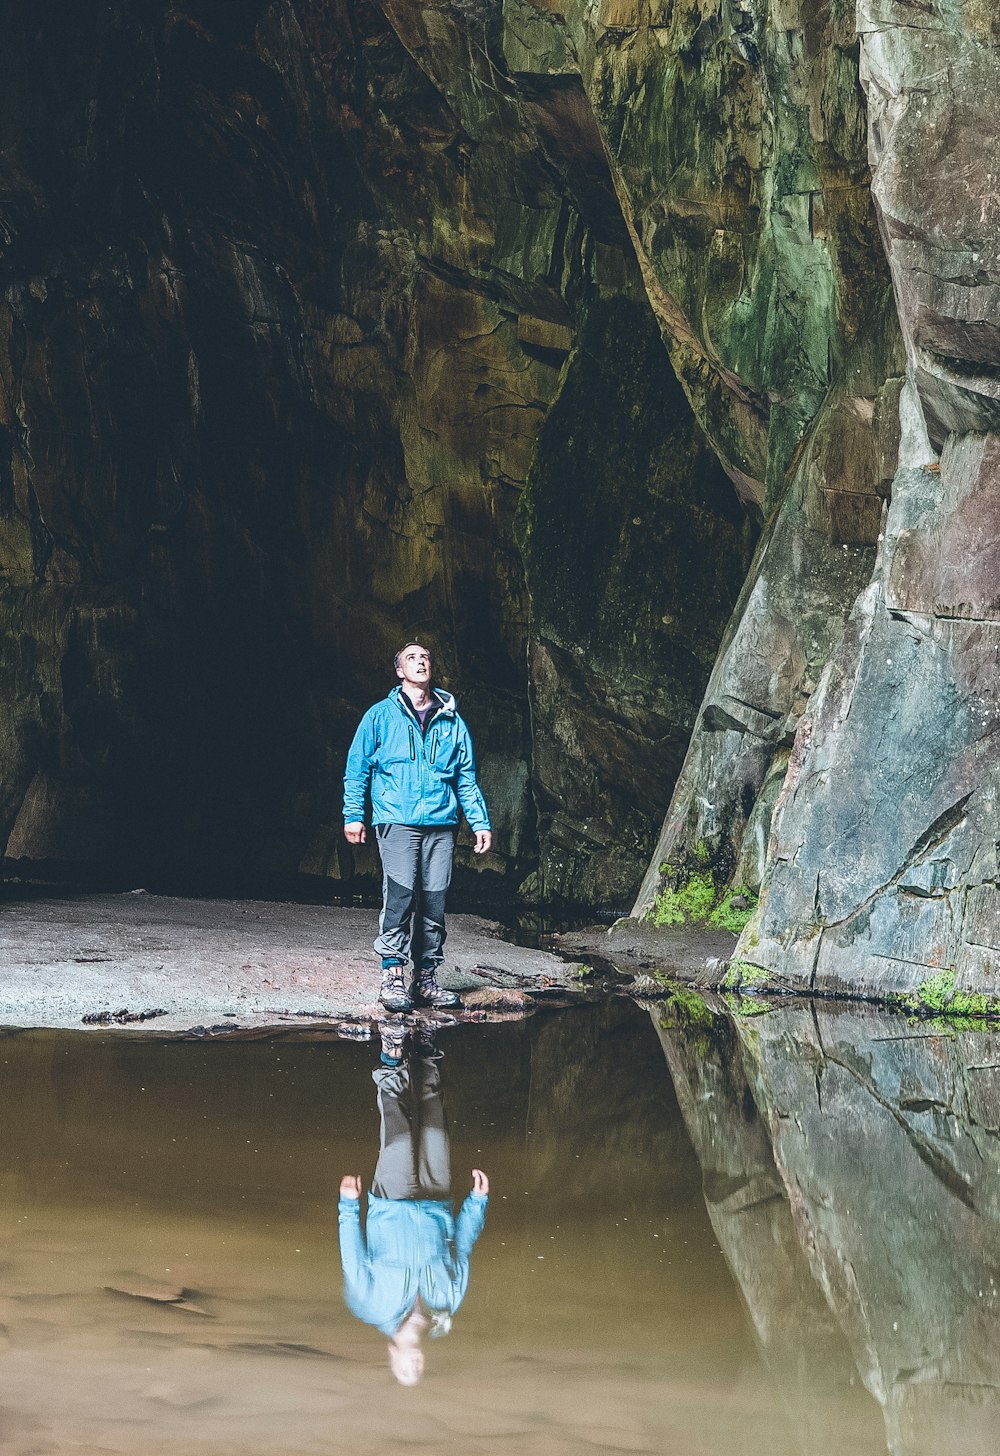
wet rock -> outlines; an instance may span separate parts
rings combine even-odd
[[[860,339],[850,368],[822,411],[814,433],[763,536],[739,602],[724,635],[652,862],[642,883],[633,914],[647,913],[663,884],[662,864],[677,868],[709,856],[720,879],[757,891],[763,877],[772,815],[784,777],[794,732],[858,596],[871,578],[882,511],[877,447],[886,431],[874,406],[890,376],[903,367],[896,323],[886,305],[872,318],[873,332]],[[839,487],[859,497],[869,493],[880,502],[869,529],[842,539],[842,525],[825,507],[833,437],[841,436]],[[842,427],[844,414],[853,422],[845,437]]]
[[[93,1002],[98,984],[109,1003],[155,1006],[166,1013],[143,1024],[142,1031],[151,1036],[185,1034],[247,1040],[274,1034],[276,1027],[336,1038],[344,1024],[368,1027],[377,1015],[378,969],[369,949],[377,929],[377,911],[282,902],[186,900],[170,896],[77,896],[64,901],[43,896],[4,905],[0,933],[5,966],[1,1017],[7,1026],[80,1026],[83,1008]],[[457,962],[446,969],[446,979],[459,992],[490,983],[530,989],[569,984],[571,965],[551,952],[502,943],[499,924],[477,917],[450,914],[448,948]],[[99,967],[80,967],[71,956],[83,936],[98,936],[113,958]],[[489,963],[502,950],[503,967]],[[91,1025],[121,1025],[104,1019]]]
[[[503,987],[492,986],[465,992],[462,996],[462,1008],[503,1013],[516,1013],[521,1016],[531,1014],[535,1009],[534,1002],[529,994],[514,987]]]
[[[169,1015],[168,1011],[162,1008],[150,1009],[139,1012],[130,1012],[127,1007],[115,1012],[105,1011],[85,1014],[81,1019],[82,1024],[89,1025],[101,1025],[139,1023]],[[113,957],[101,957],[102,962],[111,962]]]
[[[104,1286],[107,1292],[166,1306],[209,1318],[214,1318],[211,1312],[197,1302],[196,1292],[142,1275],[125,1275],[119,1282]]]
[[[1000,582],[993,523],[998,466],[996,385],[989,362],[991,318],[1000,283],[994,201],[1000,157],[987,116],[1000,81],[996,52],[975,7],[960,10],[929,0],[916,24],[912,5],[866,0],[858,9],[874,188],[907,351],[907,379],[898,392],[898,458],[879,559],[802,716],[774,816],[760,912],[741,940],[736,957],[759,963],[791,985],[868,994],[910,989],[946,972],[964,989],[994,995],[999,988],[993,906],[996,895],[996,774],[988,746],[996,736],[998,709],[995,680]],[[879,476],[885,476],[892,450],[878,450]],[[934,208],[928,209],[927,176],[933,179]]]
[[[532,609],[529,667],[533,730],[533,778],[540,848],[537,893],[543,897],[619,907],[629,902],[645,868],[683,758],[711,662],[750,560],[754,534],[725,474],[697,431],[646,300],[629,297],[591,306],[561,389],[545,420],[517,521]],[[704,544],[694,555],[688,543],[697,535]]]

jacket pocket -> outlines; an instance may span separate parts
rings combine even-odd
[[[450,725],[436,724],[430,729],[428,748],[428,763],[439,773],[450,776],[454,770],[455,750],[455,735]]]

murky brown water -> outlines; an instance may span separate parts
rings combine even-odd
[[[369,1185],[378,1147],[372,1046],[329,1042],[190,1043],[69,1034],[16,1034],[0,1041],[4,1117],[1,1137],[0,1450],[7,1453],[381,1453],[391,1449],[503,1453],[651,1452],[695,1456],[849,1453],[979,1451],[973,1425],[897,1410],[879,1334],[859,1250],[827,1248],[826,1213],[852,1190],[823,1185],[833,1166],[820,1138],[815,1188],[796,1166],[791,1200],[774,1172],[774,1149],[748,1087],[747,1047],[755,1044],[754,1095],[762,1100],[763,1047],[792,1045],[772,1018],[741,1047],[731,1028],[677,1027],[661,1013],[618,1002],[440,1035],[456,1200],[464,1198],[475,1165],[493,1184],[486,1227],[472,1253],[468,1291],[446,1339],[426,1340],[426,1376],[416,1388],[398,1386],[387,1367],[385,1338],[345,1309],[337,1237],[337,1197],[342,1174],[358,1172]],[[948,1407],[988,1422],[995,1412],[988,1354],[968,1344],[962,1357],[979,1401]],[[979,1261],[993,1259],[995,1225],[978,1189],[963,1202],[946,1189],[943,1198],[983,1224]],[[896,1375],[930,1392],[938,1355],[924,1349],[923,1362]],[[899,1241],[897,1283],[925,1276]],[[983,1338],[996,1328],[989,1296],[977,1309]],[[939,1247],[948,1240],[939,1209],[927,1206]],[[940,1315],[947,1340],[955,1342],[955,1308]],[[969,1066],[988,1065],[992,1052],[981,1041]],[[836,1107],[831,1078],[825,1117],[854,1116]],[[953,1431],[928,1446],[921,1431]]]

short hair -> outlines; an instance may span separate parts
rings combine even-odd
[[[425,652],[433,663],[433,657],[428,647],[424,644],[413,641],[408,641],[401,646],[394,656],[393,663],[394,670],[399,671],[402,655],[411,647],[418,647]]]

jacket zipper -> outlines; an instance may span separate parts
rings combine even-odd
[[[415,744],[414,735],[412,726],[408,724],[409,746],[411,762],[416,759]]]
[[[438,740],[439,732],[436,725],[432,733],[429,762],[434,765],[438,744]]]

